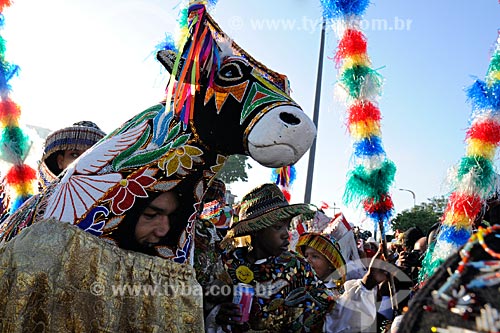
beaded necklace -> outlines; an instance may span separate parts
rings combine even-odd
[[[491,256],[497,259],[500,259],[500,253],[495,252],[490,248],[489,248],[485,242],[484,237],[493,232],[500,231],[500,225],[494,225],[486,229],[480,226],[478,229],[477,236],[478,241],[484,250],[486,252]]]

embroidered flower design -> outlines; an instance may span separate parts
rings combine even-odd
[[[178,173],[184,174],[184,169],[191,169],[194,162],[198,163],[202,162],[201,156],[203,153],[203,151],[196,147],[188,145],[183,146],[179,147],[174,150],[169,152],[165,158],[159,161],[159,167],[166,170],[167,177],[172,175]]]
[[[132,207],[135,202],[135,197],[140,197],[144,198],[148,196],[145,189],[155,183],[156,179],[146,174],[147,168],[142,168],[130,175],[127,179],[123,179],[119,181],[119,186],[117,186],[106,196],[108,197],[105,201],[111,200],[111,211],[116,215],[120,215]]]

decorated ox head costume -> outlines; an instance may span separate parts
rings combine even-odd
[[[175,245],[157,244],[154,248],[155,255],[181,262],[189,260],[193,239],[193,224],[200,201],[209,181],[220,169],[229,154],[246,154],[265,166],[278,167],[295,163],[309,148],[315,136],[315,127],[289,95],[287,76],[273,72],[255,60],[227,37],[208,14],[204,5],[194,4],[189,7],[189,37],[180,52],[160,51],[158,58],[172,74],[165,101],[142,112],[108,135],[92,148],[86,152],[40,195],[34,197],[0,227],[0,237],[5,241],[13,237],[24,227],[44,219],[52,218],[75,225],[103,239],[119,244],[116,235],[136,202],[163,192],[174,190],[178,193],[182,207],[182,227]]]

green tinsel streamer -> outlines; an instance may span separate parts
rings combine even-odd
[[[419,282],[423,282],[427,280],[437,269],[444,261],[445,260],[439,259],[437,260],[432,258],[436,242],[432,242],[430,245],[422,262],[422,266],[418,276]]]
[[[359,165],[349,172],[344,194],[343,197],[344,204],[349,205],[353,203],[358,205],[366,199],[373,199],[377,204],[381,197],[389,192],[389,189],[393,182],[396,171],[396,166],[391,160],[384,161],[379,169],[367,170],[363,165]]]
[[[6,48],[5,40],[0,34],[0,54],[2,57],[3,58],[5,54]]]
[[[180,27],[180,28],[187,27],[188,25],[188,16],[189,12],[187,7],[180,10],[179,15],[177,21]]]
[[[500,70],[500,52],[496,52],[494,56],[492,58],[490,62],[490,63],[487,74],[488,73],[495,72]]]
[[[0,150],[0,155],[3,159],[12,163],[19,163],[19,161],[24,161],[28,152],[29,152],[31,142],[30,141],[28,136],[23,132],[21,128],[17,127],[7,127],[2,130],[0,144],[3,146]]]
[[[364,89],[377,89],[381,87],[382,81],[380,75],[374,70],[369,67],[357,65],[352,67],[345,70],[341,75],[341,81],[344,87],[352,98],[359,99],[361,94]]]
[[[471,173],[477,174],[475,185],[482,189],[487,189],[491,186],[495,174],[493,166],[490,160],[480,156],[469,156],[461,158],[460,164],[458,168],[457,176],[458,182],[462,181],[463,177]]]

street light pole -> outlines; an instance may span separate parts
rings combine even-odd
[[[416,205],[416,196],[414,191],[407,189],[399,188],[400,191],[406,191],[411,193],[413,198],[413,207],[417,206]]]
[[[326,21],[325,17],[323,17],[321,34],[320,41],[319,59],[318,68],[316,87],[315,101],[313,115],[313,122],[318,131],[318,123],[320,102],[322,77],[323,65],[324,49],[325,39]],[[318,134],[316,134],[316,138],[314,139],[311,147],[309,153],[309,157],[305,192],[304,203],[311,203],[312,180],[313,181],[314,166],[316,149],[316,143]]]

